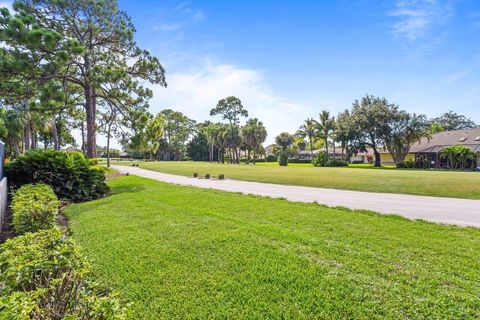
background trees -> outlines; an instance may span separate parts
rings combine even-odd
[[[468,129],[477,127],[474,121],[464,115],[458,114],[450,110],[440,116],[435,118],[430,121],[434,129],[438,131],[444,131],[457,130]]]
[[[51,0],[28,1],[21,0],[14,3],[15,16],[11,16],[3,10],[3,18],[0,22],[2,38],[8,46],[2,48],[3,55],[15,56],[17,62],[22,56],[24,61],[29,61],[22,69],[10,68],[10,79],[19,73],[29,80],[23,91],[25,100],[31,98],[28,94],[34,86],[30,85],[33,80],[38,86],[53,81],[67,82],[83,93],[83,106],[85,111],[86,135],[86,152],[89,157],[94,157],[96,153],[97,109],[98,100],[107,101],[122,112],[128,112],[146,103],[153,93],[142,85],[145,81],[166,86],[164,70],[159,61],[145,50],[139,49],[133,38],[135,29],[129,16],[119,10],[116,1],[72,0],[59,1]]]
[[[401,167],[404,166],[404,162],[407,154],[409,153],[411,145],[416,142],[419,142],[422,137],[430,137],[429,128],[425,115],[410,114],[404,111],[392,112],[392,117],[390,121],[390,131],[385,137],[385,146],[391,155],[393,160],[397,167]]]
[[[225,133],[227,135],[222,138],[228,150],[230,162],[236,163],[240,163],[240,154],[239,150],[241,142],[240,130],[239,126],[240,124],[240,117],[248,117],[248,111],[243,106],[240,100],[236,97],[230,96],[219,101],[215,107],[211,109],[210,116],[221,115],[223,120],[228,120],[229,125]]]
[[[328,155],[328,139],[331,133],[335,126],[335,120],[332,116],[331,118],[329,111],[325,110],[323,110],[319,115],[318,129],[324,139],[325,151]]]
[[[398,107],[394,104],[390,104],[386,98],[375,97],[371,95],[367,95],[360,100],[361,101],[355,100],[351,113],[352,120],[351,125],[357,132],[356,136],[359,145],[363,145],[372,148],[375,158],[375,166],[381,166],[381,160],[379,150],[384,147],[385,141],[385,137],[389,134],[391,129],[389,123],[394,113],[397,112]]]
[[[314,155],[313,153],[315,140],[318,138],[319,123],[317,122],[312,118],[307,118],[301,126],[297,132],[297,135],[301,136],[303,138],[307,138],[308,140],[310,150],[312,159],[313,159]]]
[[[263,123],[256,118],[252,118],[247,121],[244,127],[242,127],[242,136],[245,143],[247,147],[248,152],[246,161],[248,162],[250,159],[250,152],[253,151],[253,163],[255,164],[256,160],[256,156],[262,143],[266,140],[267,134],[266,128],[264,127]]]

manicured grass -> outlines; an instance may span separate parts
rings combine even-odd
[[[74,239],[81,245],[87,256],[93,259],[93,267],[99,280],[117,289],[125,297],[134,303],[133,319],[342,319],[472,319],[480,317],[480,261],[478,257],[480,246],[480,230],[414,222],[395,216],[383,216],[372,213],[330,208],[309,204],[172,185],[132,176],[123,176],[110,181],[114,195],[96,201],[72,205],[66,209]]]
[[[141,168],[179,175],[192,176],[195,171],[201,174],[209,173],[214,176],[225,174],[226,179],[232,179],[296,185],[379,192],[465,198],[480,199],[480,172],[464,172],[423,170],[389,169],[370,170],[363,167],[358,168],[352,167],[344,167],[330,168],[314,167],[308,164],[293,164],[286,167],[281,167],[274,163],[260,163],[256,165],[238,165],[197,162],[138,162]],[[117,164],[131,165],[130,161]]]

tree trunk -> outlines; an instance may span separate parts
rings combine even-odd
[[[31,137],[31,125],[30,121],[27,121],[27,122],[24,129],[24,152],[30,149],[31,147],[30,141]]]
[[[81,129],[82,142],[81,149],[83,154],[87,153],[86,152],[85,147],[85,126],[83,121],[82,120]]]
[[[312,162],[314,158],[313,147],[313,142],[311,136],[309,139],[310,148],[311,158]]]
[[[325,151],[328,159],[328,138],[326,134],[324,141],[325,139]]]
[[[374,154],[375,158],[375,162],[374,166],[377,167],[381,167],[381,160],[380,155],[376,148],[377,147],[373,147]]]
[[[96,106],[95,91],[93,87],[87,86],[85,89],[85,100],[86,122],[87,126],[86,127],[86,150],[88,158],[95,158],[96,156]]]
[[[52,137],[55,151],[56,150],[60,150],[60,145],[59,136],[56,124],[55,118],[53,118],[52,121]]]
[[[254,148],[253,151],[253,161],[252,159],[254,166],[256,163],[256,148]]]
[[[110,123],[108,124],[107,137],[107,149],[106,153],[107,157],[107,166],[109,169],[110,165],[110,143],[111,131],[111,127],[112,123]]]
[[[333,147],[333,159],[336,160],[336,151],[335,144],[335,140],[332,139]]]

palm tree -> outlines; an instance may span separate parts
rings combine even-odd
[[[283,152],[286,153],[288,147],[291,146],[294,140],[294,136],[286,132],[282,132],[275,138],[276,144],[281,147]]]
[[[316,121],[312,118],[307,118],[304,122],[304,124],[302,124],[297,132],[298,135],[304,138],[308,138],[311,156],[312,160],[313,158],[314,140],[315,140],[318,134],[318,122]]]
[[[260,146],[265,140],[267,136],[267,132],[265,127],[261,121],[256,118],[251,118],[253,119],[249,119],[244,127],[242,127],[242,136],[245,142],[248,147],[248,161],[250,158],[250,150],[253,150],[253,164],[257,163],[256,162],[256,153]]]
[[[226,125],[224,124],[216,124],[216,126],[214,132],[214,144],[217,148],[218,151],[218,155],[217,160],[219,164],[220,162],[224,163],[224,155],[226,146],[225,141],[225,137]]]
[[[319,115],[318,129],[322,134],[323,138],[325,142],[325,150],[328,156],[328,140],[330,133],[334,128],[334,125],[335,121],[333,117],[331,117],[329,111],[325,110],[323,110]]]
[[[218,124],[215,124],[211,123],[203,129],[203,132],[206,137],[208,145],[209,145],[209,162],[213,162],[213,156],[215,143],[216,137],[218,133],[219,128]]]

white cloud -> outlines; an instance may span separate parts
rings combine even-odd
[[[181,111],[190,117],[199,121],[207,120],[222,121],[219,117],[213,118],[209,116],[210,109],[222,98],[233,95],[241,99],[243,105],[249,112],[249,117],[256,117],[263,121],[269,133],[267,143],[273,142],[275,136],[282,131],[295,132],[303,120],[311,113],[310,109],[303,105],[288,100],[271,90],[261,71],[243,68],[230,64],[216,64],[206,60],[203,66],[193,70],[176,72],[167,76],[168,88],[154,88],[154,97],[150,103],[150,111],[155,113],[166,108],[170,108]]]
[[[412,42],[423,37],[436,26],[439,26],[445,23],[452,15],[452,7],[450,1],[436,0],[397,0],[395,4],[395,9],[389,13],[389,15],[397,18],[397,22],[393,26],[393,33],[398,36]]]

